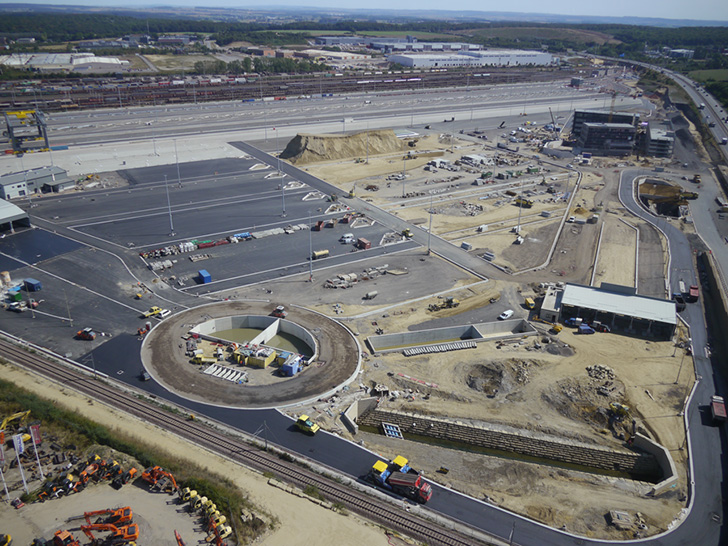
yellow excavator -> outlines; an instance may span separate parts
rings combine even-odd
[[[0,426],[0,431],[3,431],[7,434],[11,434],[25,425],[31,412],[31,409],[26,411],[21,411],[4,418]],[[31,437],[30,434],[24,433],[22,438],[24,442],[30,441]],[[12,423],[17,420],[17,425]],[[7,428],[12,425],[10,429]]]

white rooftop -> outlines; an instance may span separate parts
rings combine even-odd
[[[648,320],[675,325],[677,323],[675,303],[670,300],[665,300],[637,295],[632,288],[609,285],[605,288],[600,288],[571,284],[567,284],[564,289],[561,304],[569,306],[575,306]]]
[[[0,223],[5,223],[28,217],[27,216],[27,213],[17,206],[2,199],[0,199]]]

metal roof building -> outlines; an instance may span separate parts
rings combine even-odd
[[[75,187],[75,181],[69,178],[66,171],[56,166],[51,167],[44,167],[0,176],[0,198],[5,199],[9,199],[20,197],[39,192],[47,193],[54,192],[58,192]]]
[[[574,317],[581,318],[587,321],[599,321],[610,326],[613,331],[622,331],[630,334],[653,338],[666,339],[672,338],[677,323],[675,301],[637,295],[636,288],[603,283],[599,288],[574,284],[566,284],[561,299],[561,316],[562,320]]]
[[[0,231],[8,230],[13,231],[14,227],[20,225],[28,227],[30,226],[30,222],[28,214],[19,207],[0,198]]]

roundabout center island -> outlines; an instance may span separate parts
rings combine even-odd
[[[352,381],[356,377],[360,364],[359,346],[353,334],[341,324],[319,313],[301,307],[289,307],[286,319],[269,316],[274,306],[265,302],[226,301],[206,305],[174,314],[153,328],[142,341],[141,357],[146,371],[168,390],[186,399],[218,406],[257,409],[286,406],[322,397]]]

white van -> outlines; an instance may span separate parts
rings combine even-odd
[[[349,233],[342,235],[343,236],[339,239],[341,243],[350,244],[355,243],[356,239],[353,234]]]

